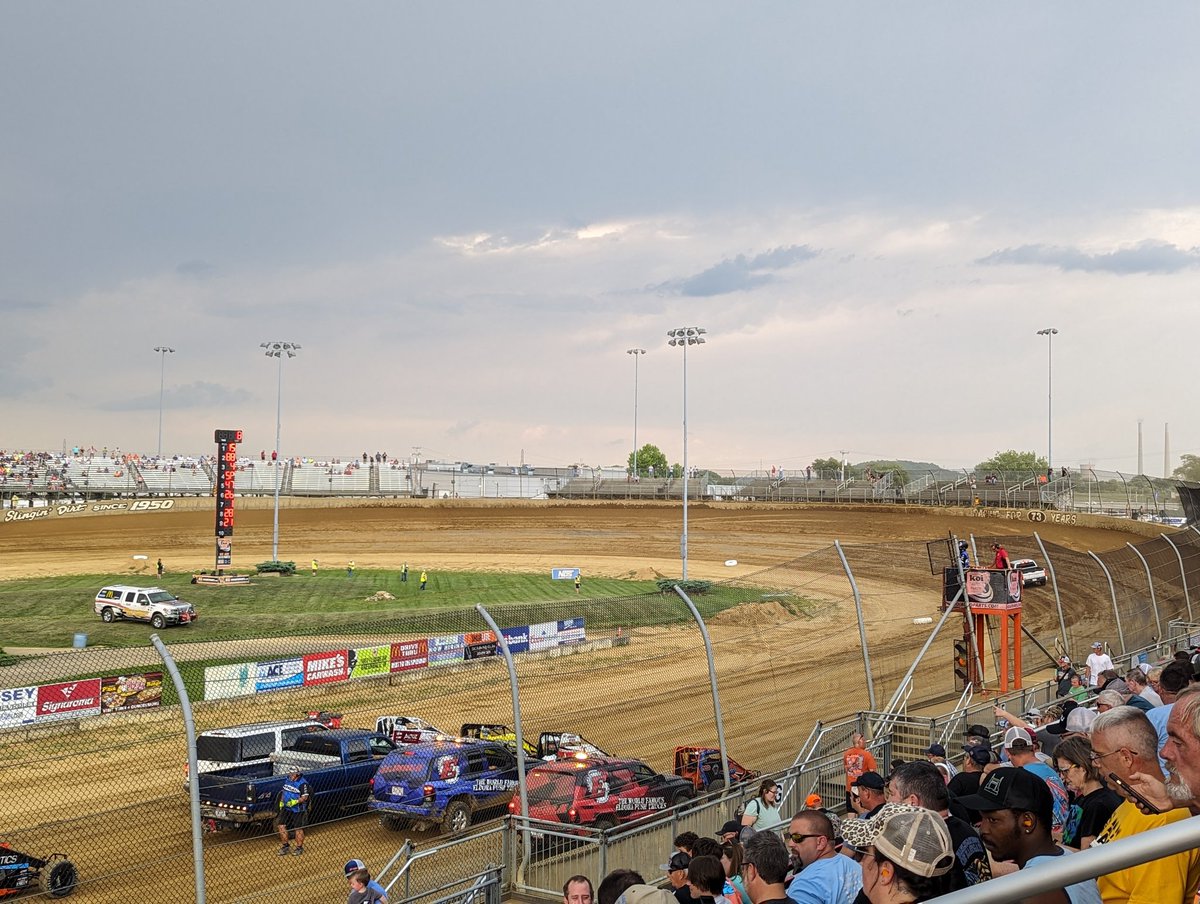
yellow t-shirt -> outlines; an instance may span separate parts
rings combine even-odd
[[[1162,902],[1193,901],[1200,885],[1200,849],[1193,849],[1100,876],[1096,881],[1104,904],[1162,904]],[[1128,801],[1123,801],[1094,841],[1093,846],[1115,841],[1188,818],[1189,813],[1182,809],[1175,809],[1163,814],[1149,816],[1144,814]]]

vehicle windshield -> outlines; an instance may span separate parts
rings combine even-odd
[[[527,777],[527,790],[529,803],[554,801],[567,802],[573,800],[574,786],[576,777],[574,773],[568,773],[551,770],[536,770],[529,773]]]
[[[148,594],[151,603],[171,603],[178,602],[177,598],[172,594],[166,591],[157,591]]]

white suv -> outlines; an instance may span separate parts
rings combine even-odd
[[[146,588],[123,585],[111,585],[101,589],[94,600],[94,611],[106,623],[126,619],[150,622],[155,628],[160,630],[169,625],[188,625],[197,619],[194,607],[168,591],[155,587]]]

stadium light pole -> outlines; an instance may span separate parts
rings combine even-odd
[[[284,357],[295,358],[300,346],[292,342],[271,341],[259,344],[265,351],[265,356],[278,358],[277,409],[277,424],[275,449],[276,459],[274,463],[276,472],[274,496],[272,560],[278,562],[279,514],[279,500],[283,458],[280,452],[282,380],[282,364]]]
[[[683,381],[683,518],[681,541],[682,579],[686,581],[688,577],[688,490],[689,478],[687,420],[687,346],[705,343],[704,335],[707,331],[703,328],[695,327],[684,327],[667,331],[669,339],[668,345],[682,348]]]
[[[638,360],[640,356],[646,354],[646,350],[641,348],[631,348],[626,350],[626,353],[633,356],[635,363],[634,400],[633,454],[633,475],[635,482],[638,478],[638,454],[637,433],[638,407]]]
[[[1052,457],[1052,348],[1053,336],[1059,332],[1057,328],[1046,328],[1036,332],[1038,336],[1047,336],[1048,348],[1048,435],[1047,468],[1052,473],[1053,462]]]
[[[175,349],[167,346],[156,346],[153,350],[160,355],[161,362],[160,371],[160,396],[157,457],[161,460],[162,452],[163,412],[165,377],[165,358],[166,354],[175,352]]]

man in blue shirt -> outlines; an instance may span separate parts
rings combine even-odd
[[[805,810],[794,815],[784,839],[798,871],[787,890],[787,897],[795,904],[852,904],[862,888],[862,869],[858,862],[849,857],[841,855],[835,848],[835,837],[832,823],[824,813],[814,810]]]

